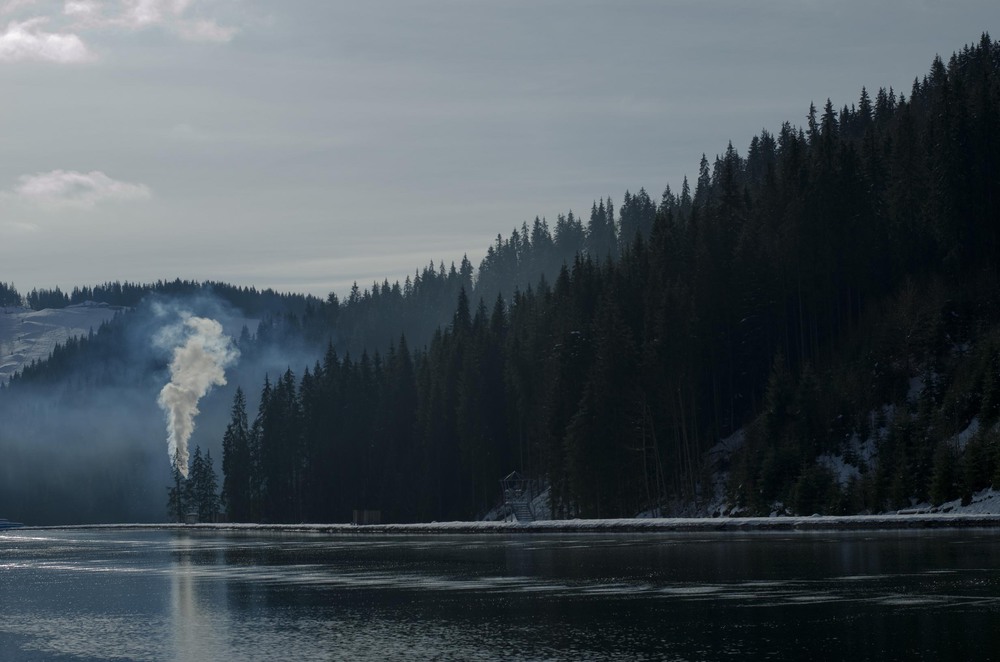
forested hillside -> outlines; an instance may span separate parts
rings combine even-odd
[[[594,205],[587,227],[568,215],[558,221],[554,238],[541,222],[498,241],[484,261],[474,287],[463,276],[452,320],[424,347],[402,336],[386,352],[340,356],[334,346],[304,374],[273,375],[263,386],[256,417],[238,396],[224,443],[224,494],[231,518],[275,521],[344,520],[355,507],[377,508],[398,521],[475,517],[496,503],[498,479],[513,468],[549,483],[554,516],[622,517],[677,501],[707,500],[712,470],[729,469],[728,499],[735,512],[858,512],[900,507],[914,500],[942,500],[988,486],[998,474],[997,381],[1000,358],[997,200],[1000,186],[1000,47],[985,34],[979,43],[934,64],[906,95],[883,89],[846,106],[810,106],[803,129],[788,123],[754,137],[743,156],[731,145],[711,162],[703,157],[693,193],[685,182],[677,196],[667,189],[655,206],[644,193],[627,195],[616,219],[611,200]],[[705,453],[719,440],[733,435],[738,452],[713,467]],[[550,256],[567,260],[555,277],[533,279]],[[497,281],[534,282],[505,298]]]
[[[1000,46],[986,35],[945,62],[938,58],[906,95],[884,88],[846,105],[809,106],[802,128],[790,122],[754,137],[743,155],[731,144],[714,159],[702,158],[696,181],[652,199],[645,190],[596,201],[584,217],[568,212],[551,223],[540,218],[495,241],[476,270],[470,261],[426,266],[402,283],[378,283],[324,300],[209,283],[114,284],[30,293],[23,298],[32,306],[58,306],[92,298],[138,309],[59,349],[50,360],[27,368],[0,395],[0,407],[45,421],[41,426],[0,425],[0,442],[21,459],[70,438],[77,458],[117,420],[121,439],[160,435],[161,418],[152,405],[167,362],[139,346],[154,330],[142,312],[155,301],[182,300],[229,319],[242,354],[227,388],[203,404],[201,443],[221,459],[224,506],[230,519],[252,521],[345,521],[353,508],[380,509],[391,522],[477,517],[496,505],[499,478],[514,469],[549,486],[552,516],[612,517],[709,503],[720,476],[728,513],[876,511],[967,495],[1000,479],[1000,325],[1000,217]],[[48,488],[5,486],[5,502],[52,515],[85,483],[95,496],[75,522],[132,516],[109,505],[164,492],[123,471],[87,472],[73,465],[74,476]],[[52,416],[71,406],[94,413],[99,422]],[[4,301],[21,299],[12,285],[1,286]],[[733,453],[712,451],[722,438]]]

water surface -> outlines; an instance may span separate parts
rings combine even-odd
[[[734,533],[344,536],[168,530],[64,530],[0,532],[0,660],[312,660],[363,659],[686,660],[757,659],[945,660],[1000,659],[1000,532],[989,530],[839,533]]]

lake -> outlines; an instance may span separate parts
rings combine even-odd
[[[489,660],[704,660],[737,659],[955,660],[1000,659],[1000,531],[983,529],[885,532],[816,532],[377,536],[217,532],[211,530],[11,530],[0,533],[0,660]]]

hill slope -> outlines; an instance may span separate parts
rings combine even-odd
[[[554,235],[540,219],[491,247],[474,283],[472,266],[426,268],[404,283],[353,290],[347,300],[305,301],[262,322],[233,378],[250,397],[218,392],[206,421],[222,454],[230,517],[274,521],[343,520],[354,507],[379,508],[392,520],[469,519],[495,505],[498,479],[514,468],[548,485],[553,516],[614,517],[714,499],[712,471],[726,472],[725,509],[754,514],[875,512],[964,497],[1000,481],[1000,132],[1000,45],[984,34],[978,43],[933,64],[907,95],[862,89],[856,104],[810,106],[803,129],[788,123],[754,138],[743,156],[731,145],[712,161],[703,157],[696,182],[652,201],[646,192],[594,203],[587,224],[570,214],[557,220]],[[164,357],[148,357],[140,370],[118,355],[126,340],[114,323],[82,345],[94,349],[89,371],[63,372],[75,362],[66,353],[14,381],[14,393],[58,392],[61,399],[37,410],[38,417],[79,398],[79,376],[114,387],[85,410],[105,407],[111,422],[140,422],[121,437],[123,454],[134,451],[127,437],[147,428],[149,392],[162,376]],[[107,431],[72,426],[79,458]],[[744,439],[718,467],[707,453],[722,439]],[[38,442],[38,426],[19,431],[16,447],[26,453]],[[227,402],[233,402],[231,424],[224,434]],[[123,493],[139,493],[142,487],[126,480]]]
[[[29,364],[47,359],[57,345],[64,344],[71,338],[83,337],[95,331],[121,311],[123,307],[94,302],[86,302],[58,309],[33,310],[28,308],[12,307],[0,308],[0,383],[6,383],[13,374],[20,371]]]

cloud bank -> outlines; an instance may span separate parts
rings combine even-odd
[[[6,62],[29,61],[53,62],[63,64],[85,62],[93,59],[93,54],[77,34],[46,32],[43,28],[48,19],[40,17],[24,21],[11,21],[0,37],[0,61]]]
[[[205,0],[65,0],[61,4],[34,0],[10,0],[0,5],[0,15],[14,16],[0,36],[0,62],[18,62],[29,61],[65,64],[88,62],[98,58],[83,37],[104,32],[135,32],[155,28],[166,31],[185,41],[227,43],[239,32],[237,27],[222,25],[204,13]]]
[[[99,171],[84,173],[74,171],[54,170],[50,172],[21,176],[12,194],[20,201],[44,207],[67,207],[90,208],[105,201],[145,199],[151,196],[151,190],[145,185],[116,180]]]

